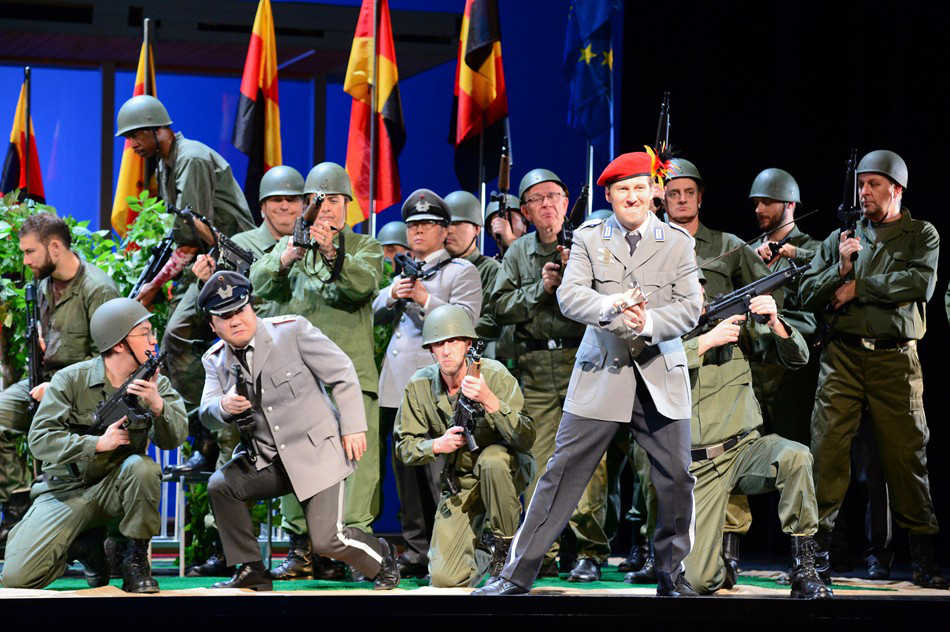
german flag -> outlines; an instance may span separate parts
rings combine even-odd
[[[502,58],[500,24],[497,0],[467,0],[461,26],[450,135],[450,142],[455,145],[455,171],[463,189],[474,191],[479,188],[478,175],[479,134],[484,134],[483,157],[486,181],[497,177],[498,158],[504,137],[508,110]]]
[[[373,0],[363,0],[354,37],[343,89],[353,97],[347,148],[346,168],[352,182],[356,199],[348,206],[347,223],[352,226],[369,218],[370,206],[370,161],[375,165],[375,208],[377,213],[400,201],[401,195],[397,158],[405,144],[406,137],[398,85],[398,72],[388,4],[388,0],[379,0],[379,22],[377,68],[378,81],[375,108],[371,104],[371,85],[373,81],[374,26],[373,21]],[[376,151],[373,157],[370,142],[370,124],[372,115],[376,117]]]
[[[128,197],[136,197],[153,183],[155,164],[139,156],[133,151],[130,139],[125,141],[111,214],[111,223],[118,236],[124,237],[128,228],[135,220],[138,213],[129,208]],[[133,96],[144,95],[157,96],[156,91],[154,61],[151,48],[147,41],[142,41],[133,92]]]
[[[21,198],[25,198],[25,192],[29,191],[29,197],[39,202],[46,202],[32,120],[29,121],[29,134],[27,134],[27,97],[28,85],[24,80],[15,111],[14,120],[10,136],[10,144],[4,162],[0,184],[0,192],[5,194],[17,189],[21,189]],[[27,187],[27,170],[29,175],[29,187]],[[28,162],[29,170],[23,168]]]
[[[258,195],[261,177],[271,167],[282,164],[276,43],[273,17],[269,0],[260,0],[254,22],[242,78],[239,102],[233,132],[233,145],[249,157],[244,189],[248,204],[256,220],[260,222]]]

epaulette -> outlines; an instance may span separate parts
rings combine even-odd
[[[601,225],[605,220],[602,218],[592,218],[594,219],[589,219],[582,223],[577,229],[579,230],[585,228]]]
[[[219,340],[210,347],[206,353],[209,356],[215,355],[224,348],[225,344],[224,340]]]
[[[294,315],[285,315],[281,316],[270,317],[265,319],[268,322],[273,325],[279,325],[291,323],[297,321],[298,316]]]

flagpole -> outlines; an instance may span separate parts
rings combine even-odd
[[[376,194],[377,148],[377,100],[378,66],[379,0],[373,0],[373,31],[372,80],[370,93],[371,99],[370,143],[369,192],[369,236],[376,237],[376,203],[375,198]]]
[[[150,86],[151,72],[151,66],[152,62],[151,55],[151,19],[146,17],[143,22],[143,37],[145,45],[145,67],[144,90],[144,94],[154,96],[154,85]]]
[[[486,188],[484,162],[484,113],[483,111],[481,117],[482,121],[481,130],[479,134],[478,170],[479,194],[480,204],[483,218],[486,206]],[[482,231],[481,249],[484,250],[484,231]]]
[[[585,209],[586,217],[589,217],[593,210],[593,202],[594,196],[593,191],[594,177],[593,179],[594,156],[594,150],[593,143],[588,138],[587,145],[587,169],[586,180],[588,188],[587,204]]]
[[[31,69],[27,65],[24,69],[24,80],[26,87],[26,121],[25,125],[26,133],[26,140],[24,150],[24,161],[25,189],[24,200],[29,199],[30,191],[29,192],[30,184],[31,138],[32,134],[31,123]]]

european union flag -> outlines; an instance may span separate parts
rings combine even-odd
[[[588,139],[593,139],[610,129],[611,83],[613,56],[610,19],[613,13],[619,9],[619,0],[573,0],[569,8],[564,55],[564,69],[570,80],[570,92],[568,110],[568,124],[586,134]]]

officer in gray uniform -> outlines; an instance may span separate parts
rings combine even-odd
[[[244,277],[231,271],[221,271],[212,276],[199,295],[199,306],[209,314],[212,328],[221,339],[202,356],[206,374],[200,412],[201,421],[211,429],[234,423],[242,433],[242,451],[210,477],[208,491],[228,565],[242,564],[233,577],[212,587],[271,590],[273,580],[263,565],[247,502],[282,495],[292,491],[303,504],[313,551],[346,562],[374,581],[376,589],[394,589],[399,580],[394,551],[383,538],[378,540],[357,529],[343,526],[344,479],[352,473],[366,449],[366,423],[359,381],[352,362],[341,349],[304,318],[293,315],[259,319],[251,306],[251,283]],[[238,394],[238,379],[244,384],[246,396]]]
[[[373,303],[376,324],[394,323],[394,331],[387,348],[380,375],[379,392],[381,449],[392,434],[395,417],[407,383],[416,370],[431,364],[431,355],[422,345],[422,325],[427,314],[440,305],[455,304],[464,309],[475,323],[479,319],[482,303],[482,287],[477,269],[468,261],[454,258],[443,248],[450,218],[448,207],[440,196],[427,189],[418,189],[407,198],[402,207],[402,215],[407,225],[412,258],[422,266],[422,278],[412,278],[403,271],[390,285],[380,291]],[[393,464],[401,506],[400,519],[407,549],[400,557],[400,569],[404,576],[425,576],[428,565],[427,555],[435,507],[438,501],[441,463],[437,461],[426,466],[408,467],[395,458]]]

